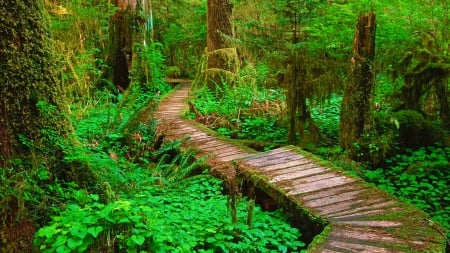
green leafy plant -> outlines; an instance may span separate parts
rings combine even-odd
[[[192,114],[189,116],[206,125],[224,135],[233,138],[271,143],[287,143],[287,129],[284,123],[284,109],[283,104],[284,94],[282,90],[276,89],[261,88],[257,89],[252,85],[245,83],[238,83],[231,87],[225,84],[223,87],[216,87],[215,91],[205,86],[195,91],[195,97],[192,102],[194,106],[198,110],[196,115]],[[263,72],[265,67],[260,67]],[[216,94],[221,94],[219,98]]]
[[[163,252],[184,252],[188,251],[205,252],[256,252],[268,252],[272,250],[279,252],[288,252],[292,250],[298,250],[305,245],[298,240],[300,234],[298,230],[289,226],[286,222],[281,212],[265,213],[258,207],[253,208],[251,227],[246,222],[248,207],[247,201],[239,201],[238,206],[239,223],[235,224],[230,221],[227,206],[227,198],[221,194],[222,188],[222,182],[204,174],[199,176],[190,178],[182,183],[174,184],[170,188],[153,185],[142,186],[138,194],[134,195],[125,195],[120,199],[107,204],[98,203],[98,196],[94,195],[86,196],[91,200],[84,205],[76,204],[71,204],[57,216],[53,217],[52,222],[39,230],[36,234],[35,245],[43,252],[83,252],[90,249],[100,249],[104,247],[117,247],[128,252],[148,252],[152,251]],[[180,195],[180,190],[185,193]]]
[[[246,199],[240,199],[237,203],[237,223],[231,222],[227,202],[227,196],[223,196],[222,181],[200,172],[204,167],[202,159],[194,159],[196,152],[190,151],[180,152],[184,139],[166,143],[153,150],[154,130],[152,125],[139,125],[128,129],[139,130],[141,139],[124,142],[124,136],[119,127],[105,135],[102,128],[109,125],[86,118],[76,125],[81,140],[89,140],[85,136],[92,136],[88,129],[95,133],[96,142],[88,143],[85,152],[74,149],[66,159],[83,159],[89,162],[99,176],[99,182],[104,189],[104,196],[89,193],[82,190],[75,190],[65,193],[71,197],[66,199],[65,204],[56,209],[51,221],[41,228],[35,235],[34,246],[43,252],[74,252],[122,250],[128,252],[231,252],[252,252],[256,249],[266,252],[273,250],[280,252],[288,252],[302,249],[305,245],[299,240],[300,232],[289,225],[281,212],[267,213],[252,205]],[[106,115],[110,109],[106,106],[96,108],[96,115]],[[98,117],[99,121],[104,122],[108,117]],[[131,120],[134,116],[122,112]]]
[[[276,119],[271,119],[259,117],[252,118],[244,118],[239,126],[240,128],[238,135],[239,138],[259,141],[263,141],[277,143],[287,143],[287,131],[286,127],[279,126]]]
[[[450,220],[450,199],[448,195],[450,177],[447,171],[449,166],[450,148],[439,145],[418,148],[417,150],[408,149],[406,153],[397,155],[386,160],[387,166],[384,168],[378,168],[374,170],[365,170],[364,175],[368,181],[374,183],[379,187],[419,207],[431,215],[433,220],[438,222],[446,228],[448,237],[450,230],[450,225],[448,221]]]
[[[338,139],[336,138],[338,137],[339,125],[340,105],[342,101],[342,97],[337,94],[333,94],[325,103],[315,106],[312,110],[311,115],[314,120],[319,128],[323,138],[325,142],[324,144],[328,146],[328,144],[333,143],[337,143]],[[328,138],[328,142],[326,141]]]

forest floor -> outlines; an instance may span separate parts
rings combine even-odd
[[[187,145],[199,150],[203,154],[208,154],[214,158],[209,165],[214,173],[224,173],[220,176],[227,180],[234,179],[236,175],[248,178],[254,184],[268,192],[276,199],[294,203],[311,215],[324,218],[331,228],[326,238],[320,245],[313,245],[313,252],[341,252],[366,250],[372,252],[420,252],[424,251],[437,252],[444,252],[446,243],[445,236],[435,227],[426,222],[427,215],[415,207],[399,201],[390,195],[371,186],[356,177],[347,174],[333,165],[300,150],[287,147],[256,154],[252,151],[225,138],[221,137],[197,123],[190,122],[180,116],[186,109],[186,104],[190,89],[189,83],[183,81],[167,98],[163,99],[156,114],[162,125],[167,139],[189,137]]]

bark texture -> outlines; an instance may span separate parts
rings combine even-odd
[[[207,62],[207,82],[210,87],[214,87],[216,84],[220,86],[227,82],[232,82],[234,76],[238,70],[239,63],[237,53],[235,48],[231,47],[227,41],[226,37],[232,38],[234,36],[233,19],[233,6],[230,0],[207,0],[207,21],[208,25],[207,30],[207,49],[208,53]]]
[[[137,4],[137,0],[115,0],[115,5],[120,8],[115,15],[111,18],[110,25],[110,47],[109,52],[108,65],[111,66],[110,71],[108,71],[106,75],[108,79],[112,81],[116,88],[122,91],[128,88],[130,84],[130,71],[132,66],[133,54],[133,46],[135,34],[133,27],[137,27],[136,22],[138,21],[136,12]]]
[[[55,177],[63,181],[74,181],[83,187],[89,184],[95,184],[95,179],[90,170],[81,162],[73,161],[69,163],[64,160],[67,151],[64,147],[71,149],[75,143],[66,138],[72,133],[71,124],[65,113],[66,106],[63,97],[63,91],[58,79],[58,72],[55,63],[47,27],[44,21],[42,1],[30,0],[5,0],[0,2],[0,166],[1,174],[0,181],[2,193],[0,200],[0,252],[33,252],[32,243],[35,227],[27,201],[23,195],[25,191],[35,193],[29,189],[40,183],[43,190]],[[48,179],[37,182],[28,180],[35,170],[48,170]],[[35,202],[38,196],[33,196]],[[47,204],[43,200],[42,205]]]
[[[375,42],[376,18],[372,8],[370,12],[359,15],[355,31],[349,80],[345,88],[343,100],[341,107],[340,122],[340,145],[345,149],[352,150],[355,143],[365,131],[369,130],[373,122],[372,112],[373,108],[373,92],[375,80],[374,60],[375,54]]]
[[[43,130],[51,131],[59,135],[66,135],[67,130],[65,126],[66,121],[56,122],[48,119],[46,114],[61,115],[63,104],[61,100],[62,94],[62,89],[56,78],[57,74],[56,67],[53,63],[51,48],[48,38],[48,32],[43,22],[41,1],[27,0],[14,1],[10,0],[0,2],[0,112],[0,166],[6,166],[12,158],[26,154],[45,145],[44,140],[48,136]]]

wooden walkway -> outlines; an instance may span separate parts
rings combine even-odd
[[[341,253],[356,252],[445,252],[446,240],[439,226],[430,222],[423,212],[366,183],[358,178],[347,174],[332,165],[294,147],[284,147],[266,152],[258,153],[234,144],[230,141],[219,137],[195,123],[184,119],[181,115],[187,108],[186,100],[191,86],[188,82],[182,82],[175,90],[161,101],[156,115],[165,131],[166,136],[170,138],[190,137],[188,145],[197,149],[204,154],[214,154],[209,161],[210,169],[218,171],[231,170],[254,181],[253,183],[262,187],[268,194],[278,200],[281,196],[292,204],[297,205],[309,215],[326,221],[327,226],[324,230],[310,245],[308,252]]]

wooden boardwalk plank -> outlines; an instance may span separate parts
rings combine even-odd
[[[445,252],[445,238],[422,221],[427,219],[424,213],[414,210],[413,214],[401,216],[397,219],[391,218],[379,218],[385,215],[403,210],[404,203],[400,203],[389,195],[367,184],[363,183],[361,179],[343,174],[339,171],[317,163],[308,156],[303,155],[290,147],[284,147],[265,152],[253,153],[204,131],[197,126],[184,119],[179,115],[185,110],[187,98],[190,91],[190,84],[184,80],[174,80],[181,84],[169,95],[163,98],[155,114],[167,135],[171,138],[189,137],[186,144],[199,150],[198,158],[205,155],[212,161],[211,166],[215,166],[212,170],[219,171],[232,170],[236,173],[249,172],[265,176],[266,183],[277,189],[288,199],[301,206],[306,210],[327,220],[330,224],[330,231],[321,242],[310,246],[309,253],[334,253],[365,252],[375,253],[394,252],[405,252],[399,249],[412,249],[406,252]],[[417,215],[423,218],[416,218],[419,222],[414,219],[413,215]],[[423,231],[427,231],[425,236]],[[404,235],[406,230],[408,234]]]
[[[351,192],[353,191],[367,188],[368,187],[357,183],[353,184],[347,184],[338,186],[320,191],[302,195],[301,198],[304,201],[306,201],[318,199],[330,196],[336,195],[347,192]]]
[[[326,248],[330,247],[331,249],[338,250],[346,250],[341,252],[360,253],[402,253],[402,251],[400,251],[383,247],[379,247],[367,245],[359,243],[342,241],[337,238],[332,238],[335,240],[328,240],[325,245]]]
[[[377,203],[386,202],[386,200],[377,198],[375,199],[359,199],[355,201],[339,203],[332,206],[322,207],[316,207],[315,210],[317,210],[320,214],[321,215],[328,218],[335,213],[339,213],[343,211],[351,211],[356,209],[362,207],[369,205],[373,203]]]
[[[322,167],[315,167],[307,169],[304,169],[304,166],[297,166],[299,167],[295,167],[296,171],[279,175],[278,176],[274,176],[268,181],[272,183],[286,181],[290,181],[305,177],[308,177],[319,174],[324,174],[330,172],[330,169],[329,169]]]
[[[356,179],[343,176],[338,176],[330,172],[329,174],[317,176],[314,176],[307,178],[297,180],[293,180],[292,184],[295,186],[288,191],[287,195],[298,195],[330,188],[337,186],[346,184],[351,183],[356,181]]]
[[[345,202],[354,200],[360,198],[360,194],[365,190],[362,189],[349,192],[341,193],[336,195],[332,195],[322,198],[321,198],[303,202],[309,207],[315,208],[316,207],[325,206],[342,202]]]
[[[288,161],[284,163],[280,164],[273,165],[262,167],[260,167],[260,170],[266,172],[271,172],[273,171],[275,173],[280,170],[283,171],[288,168],[295,167],[299,165],[308,164],[312,163],[311,162],[310,159],[306,158],[300,158],[302,159],[297,159],[292,161]]]
[[[374,210],[385,209],[390,208],[394,206],[398,206],[397,202],[392,200],[388,201],[384,201],[380,203],[378,203],[367,205],[349,210],[343,210],[339,212],[330,214],[327,216],[330,218],[335,218],[344,217],[347,215],[352,215],[357,214],[363,212]]]

